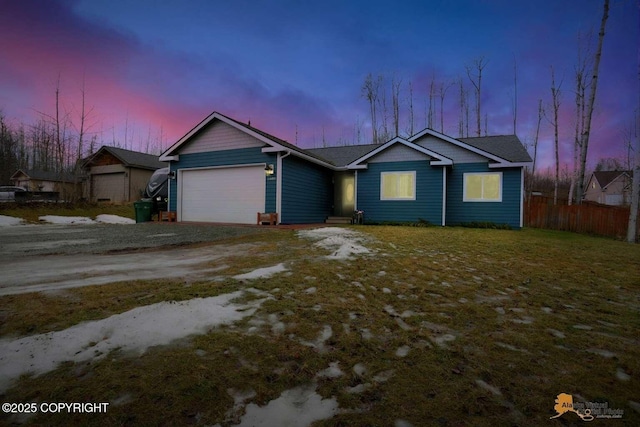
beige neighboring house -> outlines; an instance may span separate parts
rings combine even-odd
[[[83,189],[84,197],[94,202],[109,202],[118,203],[134,201],[140,199],[149,179],[155,170],[168,166],[164,163],[159,161],[159,156],[108,146],[102,146],[98,151],[84,160],[83,167],[86,177]]]
[[[631,198],[631,191],[633,171],[597,171],[592,174],[588,182],[584,196],[584,200],[596,202],[602,204],[617,206],[629,205]]]
[[[73,193],[75,179],[73,175],[69,173],[61,173],[50,171],[46,171],[26,169],[19,169],[12,175],[10,179],[13,185],[21,187],[31,192],[57,192],[60,198],[64,198]]]

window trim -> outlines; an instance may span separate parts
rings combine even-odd
[[[502,202],[503,198],[503,172],[470,172],[463,174],[463,202],[469,202],[492,203],[498,203]],[[473,198],[467,198],[467,176],[489,176],[491,175],[499,175],[499,195],[497,199]],[[484,178],[483,180],[482,187],[483,195],[484,197]]]
[[[396,171],[380,172],[380,201],[416,201],[416,194],[417,184],[416,180],[417,176],[415,169],[414,171]],[[413,179],[413,197],[384,197],[384,176],[393,175],[405,175],[408,174],[412,175]]]

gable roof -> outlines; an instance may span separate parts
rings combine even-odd
[[[373,150],[349,163],[346,167],[353,168],[367,167],[360,164],[364,162],[370,158],[395,145],[398,144],[405,146],[427,155],[432,158],[431,163],[433,165],[452,165],[453,161],[452,160],[426,148],[413,143],[400,137],[397,137],[379,146]]]
[[[630,178],[634,177],[632,171],[597,171],[593,173],[593,177],[597,180],[600,187],[604,189],[606,187],[621,176],[626,175]]]
[[[322,157],[336,166],[341,167],[345,166],[381,146],[383,144],[369,144],[365,145],[355,145],[341,146],[307,149],[306,151],[312,154]]]
[[[191,140],[191,139],[207,126],[215,120],[221,121],[265,143],[269,147],[263,148],[262,152],[271,152],[288,151],[297,156],[328,167],[333,165],[323,158],[300,148],[294,145],[254,127],[248,124],[243,123],[217,112],[213,112],[188,132],[161,155],[159,160],[166,161],[175,160],[174,156],[178,154],[180,148]]]
[[[168,166],[165,163],[160,161],[158,156],[150,154],[114,147],[106,146],[102,146],[97,152],[85,159],[82,166],[86,167],[94,160],[104,153],[108,153],[112,155],[122,162],[126,167],[133,167],[154,170]]]
[[[11,176],[10,180],[16,180],[21,173],[30,179],[43,181],[60,182],[73,182],[74,178],[73,174],[69,173],[60,173],[52,171],[46,171],[30,169],[19,169]]]
[[[524,147],[519,139],[516,135],[499,135],[495,136],[490,136],[466,138],[459,138],[459,140],[471,146],[504,159],[510,162],[521,163],[532,162],[530,155]]]

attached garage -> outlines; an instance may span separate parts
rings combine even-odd
[[[218,222],[225,223],[256,224],[256,212],[265,212],[265,167],[263,163],[259,165],[246,165],[231,167],[220,167],[196,169],[181,169],[178,178],[178,221]]]

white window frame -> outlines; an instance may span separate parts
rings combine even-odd
[[[391,172],[381,172],[380,177],[380,201],[416,201],[416,171],[393,171]],[[408,174],[413,176],[413,197],[384,197],[384,176],[397,175],[406,175]]]
[[[497,203],[502,202],[503,190],[503,172],[475,172],[473,173],[463,173],[463,202],[472,202],[493,203]],[[484,199],[484,179],[483,182],[483,198],[467,198],[467,177],[472,176],[491,176],[494,175],[499,175],[499,195],[497,199]]]

